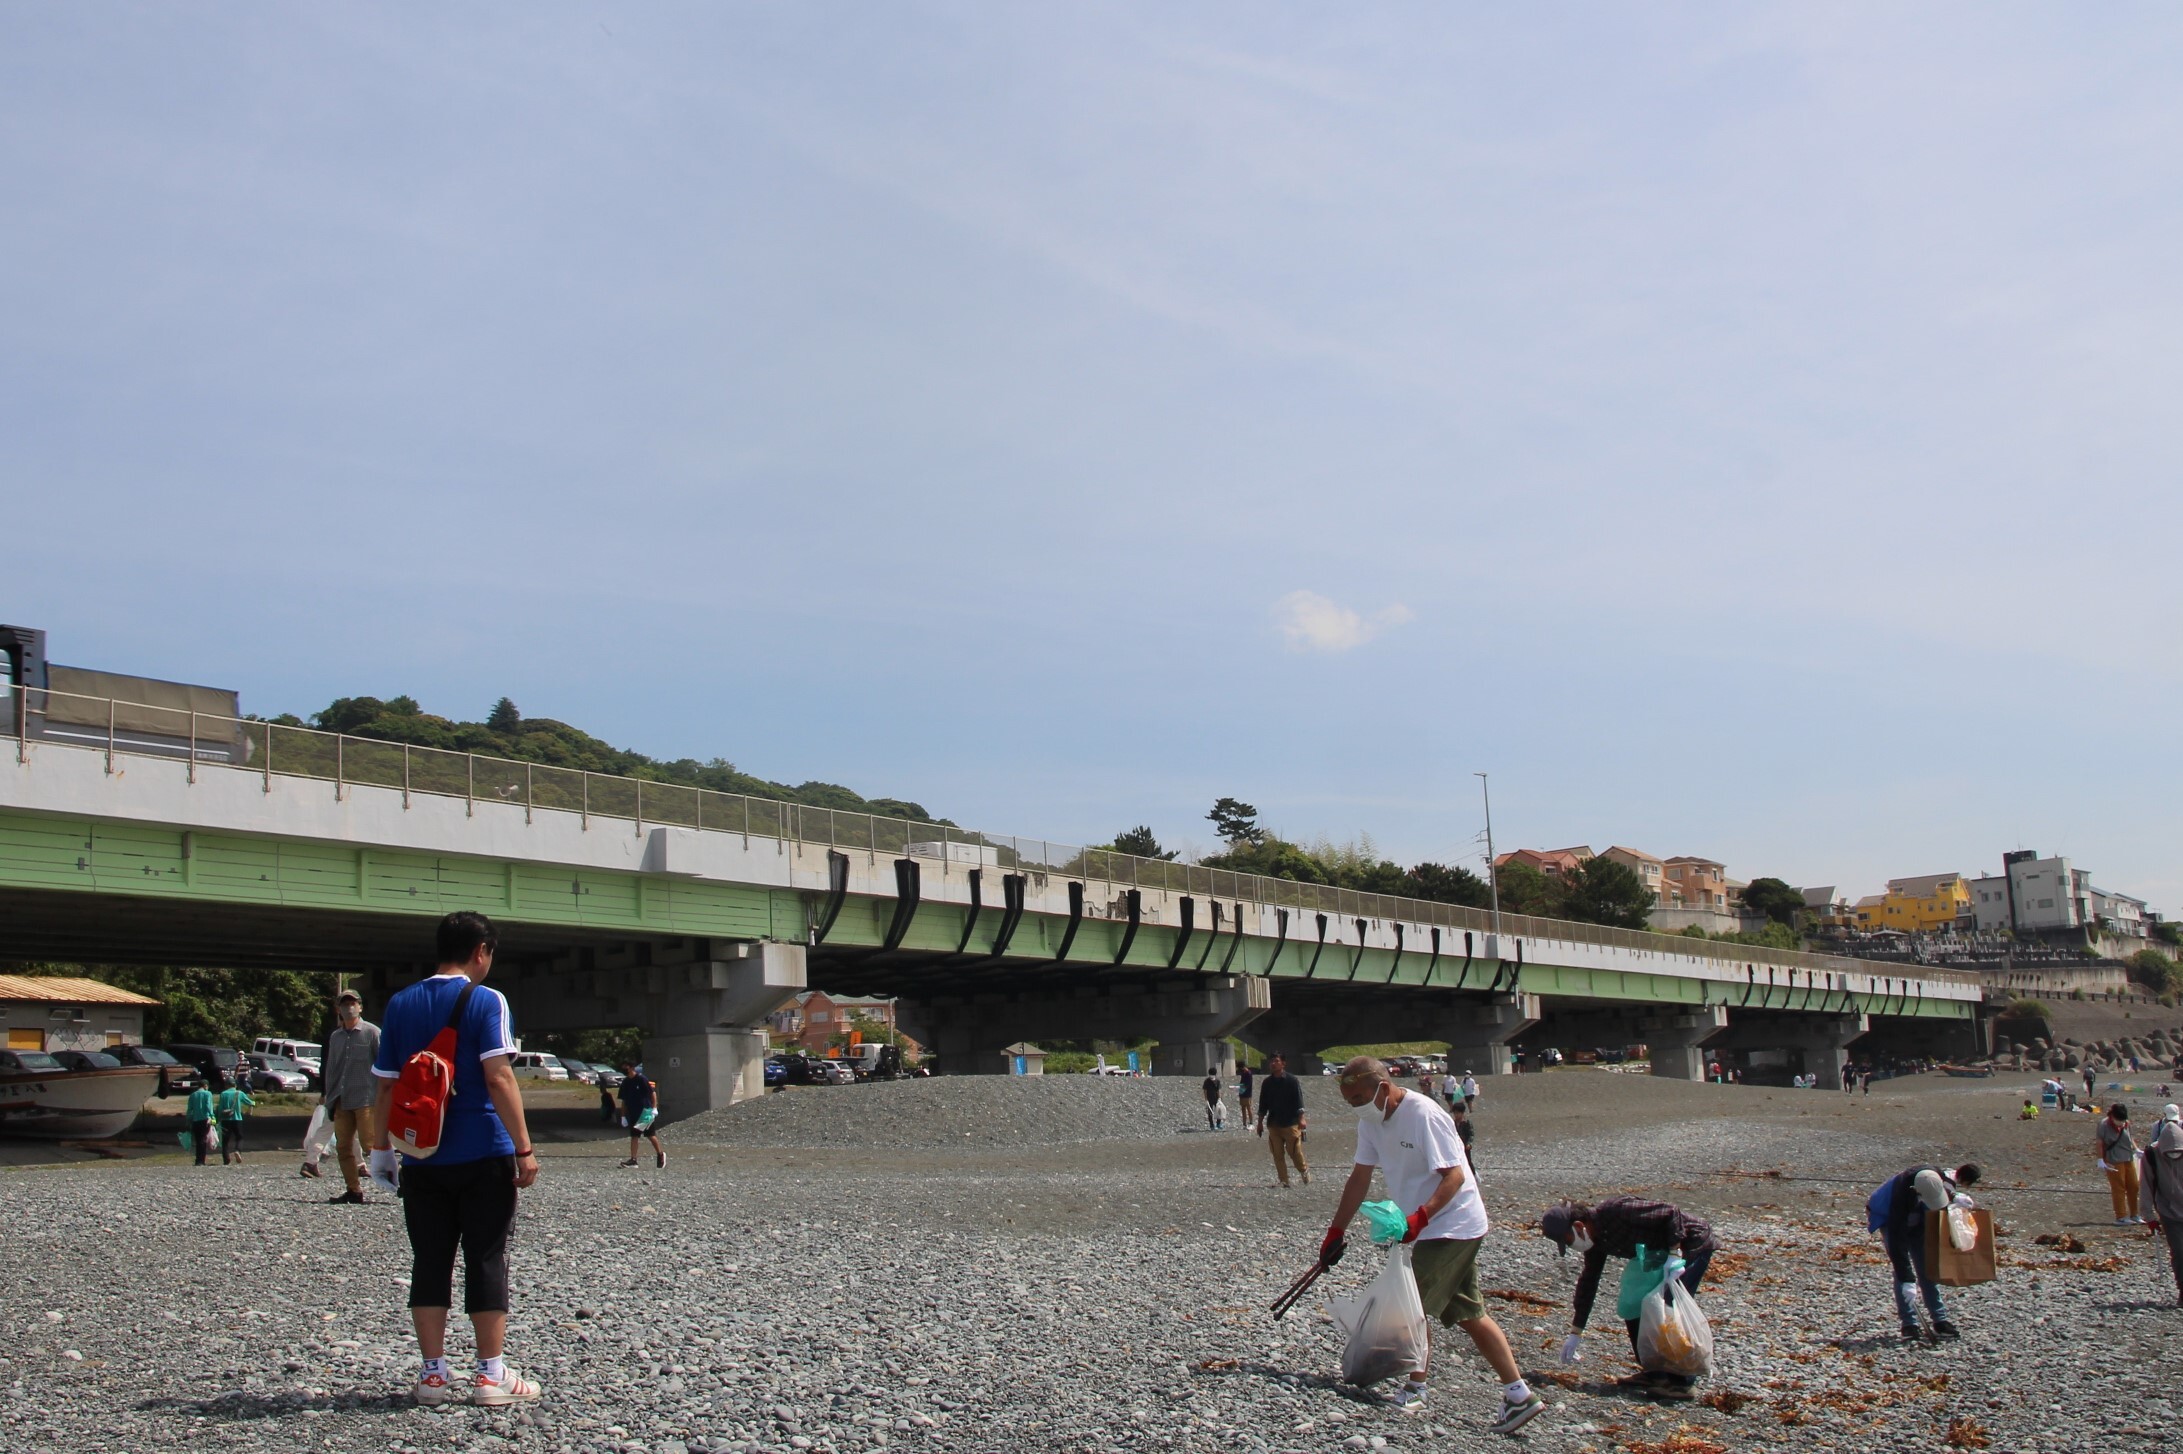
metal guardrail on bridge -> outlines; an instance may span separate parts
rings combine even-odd
[[[16,738],[18,762],[26,761],[31,743],[46,742],[105,753],[109,773],[117,756],[163,757],[187,762],[190,781],[204,768],[255,773],[270,793],[275,778],[325,781],[338,796],[353,784],[437,797],[518,807],[580,814],[583,820],[686,828],[875,854],[907,855],[916,844],[943,859],[1020,871],[1330,915],[1491,933],[1495,916],[1482,909],[1269,877],[887,816],[803,805],[640,778],[359,737],[249,718],[235,718],[43,689],[3,689],[12,697],[0,734]],[[1507,936],[1837,974],[1872,975],[1872,961],[1502,913],[1498,932]],[[1977,986],[1974,974],[1926,969],[1914,978]]]

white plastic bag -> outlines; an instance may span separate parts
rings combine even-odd
[[[1342,1358],[1343,1381],[1362,1387],[1411,1372],[1424,1365],[1428,1355],[1428,1326],[1412,1268],[1412,1246],[1405,1243],[1392,1247],[1382,1272],[1359,1295],[1330,1301],[1329,1311],[1347,1338]]]
[[[1978,1242],[1978,1224],[1973,1210],[1967,1198],[1960,1197],[1946,1212],[1946,1228],[1950,1245],[1955,1251],[1966,1252],[1974,1250]]]
[[[1666,1281],[1645,1298],[1638,1333],[1637,1348],[1640,1367],[1652,1371],[1664,1371],[1695,1379],[1711,1373],[1713,1338],[1709,1324],[1695,1297],[1677,1277]]]
[[[211,1120],[204,1123],[203,1142],[205,1151],[208,1155],[218,1153],[221,1148],[221,1135],[217,1120]]]
[[[316,1171],[335,1138],[331,1118],[325,1107],[321,1105],[315,1109],[303,1140],[303,1164],[312,1171]]]

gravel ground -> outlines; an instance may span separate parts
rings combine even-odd
[[[401,1304],[408,1257],[395,1206],[330,1207],[283,1153],[199,1171],[173,1157],[0,1171],[12,1277],[0,1321],[0,1448],[15,1454],[203,1449],[636,1451],[795,1450],[1316,1450],[1492,1447],[1493,1380],[1464,1345],[1438,1359],[1428,1412],[1409,1418],[1334,1380],[1339,1339],[1317,1305],[1273,1324],[1263,1307],[1308,1261],[1346,1165],[1352,1115],[1310,1084],[1319,1179],[1309,1189],[1272,1190],[1263,1145],[1244,1133],[1177,1129],[1194,1088],[1160,1083],[1077,1084],[988,1080],[810,1088],[708,1118],[719,1148],[694,1145],[695,1122],[669,1129],[666,1172],[617,1170],[621,1146],[567,1119],[517,1226],[511,1359],[547,1386],[546,1399],[522,1413],[408,1405],[413,1349]],[[1699,1454],[1744,1449],[2173,1451],[2177,1406],[2161,1362],[2183,1317],[2154,1244],[2113,1227],[2091,1155],[2091,1117],[2014,1121],[2020,1081],[1884,1083],[1873,1096],[1695,1086],[1567,1071],[1489,1085],[1480,1113],[1479,1171],[1497,1227],[1482,1260],[1493,1309],[1554,1406],[1518,1442],[1558,1454]],[[1659,1189],[1712,1216],[1727,1248],[1704,1299],[1717,1331],[1716,1406],[1637,1403],[1604,1385],[1628,1366],[1619,1328],[1594,1326],[1584,1363],[1566,1375],[1552,1363],[1576,1269],[1524,1226],[1554,1194]],[[1869,1185],[1913,1160],[1971,1154],[1991,1166],[1988,1202],[2008,1229],[2001,1282],[1955,1296],[1966,1339],[1942,1349],[1898,1344],[1883,1259],[1861,1220]],[[1319,1288],[1334,1296],[1370,1279],[1377,1256],[1360,1247]],[[2033,1233],[2068,1228],[2089,1245],[2071,1257],[2032,1246]],[[1114,1139],[1086,1140],[1087,1107],[1111,1120]]]

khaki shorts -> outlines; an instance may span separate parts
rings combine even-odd
[[[1486,1311],[1480,1291],[1476,1260],[1482,1238],[1440,1238],[1413,1244],[1412,1266],[1424,1312],[1449,1326],[1483,1317]]]

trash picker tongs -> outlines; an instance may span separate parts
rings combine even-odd
[[[1323,1260],[1317,1260],[1291,1284],[1289,1288],[1270,1306],[1275,1320],[1279,1319],[1298,1302],[1322,1274],[1328,1270],[1328,1264]]]

